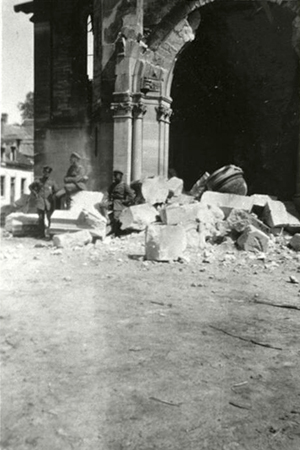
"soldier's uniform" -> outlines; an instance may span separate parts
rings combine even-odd
[[[44,235],[45,231],[45,216],[47,217],[49,226],[52,213],[54,209],[54,196],[57,190],[57,186],[55,182],[51,179],[47,177],[41,176],[35,180],[29,187],[30,191],[35,195],[36,199],[36,204],[37,212],[39,216],[39,226],[41,235]],[[46,170],[48,166],[43,169]],[[48,173],[49,173],[53,170],[51,169]]]
[[[112,210],[112,218],[111,222],[112,226],[112,230],[115,235],[118,235],[120,232],[120,224],[119,220],[121,213],[124,208],[133,204],[135,195],[133,190],[123,181],[118,182],[114,181],[110,187],[108,192]]]
[[[69,167],[69,168],[64,179],[64,187],[67,193],[70,194],[86,189],[86,184],[84,180],[85,173],[83,167],[79,165],[77,166],[73,166],[73,165]]]

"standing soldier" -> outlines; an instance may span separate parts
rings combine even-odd
[[[47,217],[47,225],[50,226],[50,221],[52,213],[54,209],[54,196],[57,190],[56,184],[50,177],[50,173],[52,172],[52,168],[49,166],[44,166],[43,169],[42,176],[36,179],[29,187],[31,193],[35,196],[36,200],[36,206],[39,218],[39,228],[41,236],[45,238],[45,220]]]
[[[132,189],[123,181],[123,172],[119,170],[114,170],[113,175],[113,182],[110,187],[108,193],[111,204],[112,212],[112,218],[111,222],[112,226],[112,231],[116,236],[120,235],[120,227],[121,225],[119,220],[121,213],[124,208],[133,204],[134,200],[134,193]]]

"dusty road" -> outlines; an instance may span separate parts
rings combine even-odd
[[[300,450],[300,310],[276,307],[258,302],[300,306],[299,285],[289,281],[291,276],[300,277],[300,260],[296,253],[278,245],[264,258],[230,249],[225,246],[211,247],[204,253],[191,253],[185,263],[152,263],[143,261],[143,237],[133,236],[107,244],[90,245],[82,249],[57,251],[48,242],[31,239],[2,239],[1,248],[1,416],[1,449],[79,450],[185,450]]]

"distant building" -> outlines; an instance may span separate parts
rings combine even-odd
[[[33,119],[26,119],[22,125],[12,125],[8,123],[8,114],[1,114],[1,163],[0,178],[1,182],[0,186],[1,202],[1,206],[12,204],[24,194],[29,194],[30,192],[28,188],[34,177],[33,171],[34,165]]]

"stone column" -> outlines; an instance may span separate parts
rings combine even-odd
[[[170,118],[172,113],[172,109],[170,108],[169,104],[161,104],[156,108],[157,114],[157,119],[159,122],[159,145],[158,168],[158,174],[167,178],[168,174],[169,150],[169,130]]]
[[[113,111],[114,127],[113,157],[113,168],[120,170],[124,173],[124,181],[130,184],[131,176],[132,146],[132,117],[133,105],[130,95],[126,93],[124,94],[114,94],[114,101],[111,106]]]
[[[133,115],[134,119],[133,126],[133,137],[132,160],[132,173],[131,177],[132,181],[140,179],[142,174],[142,165],[143,143],[143,117],[147,110],[147,107],[141,101],[133,107]]]

